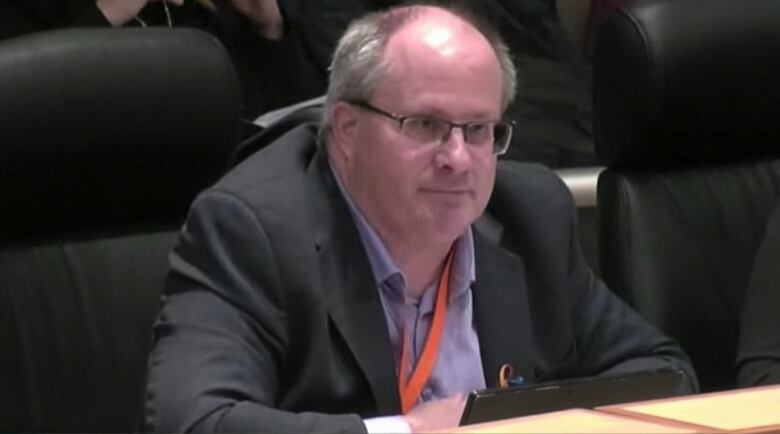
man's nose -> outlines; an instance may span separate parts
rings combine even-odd
[[[448,133],[442,140],[436,156],[436,163],[439,168],[451,170],[455,172],[459,172],[467,170],[471,163],[471,156],[469,148],[470,145],[466,143],[465,136],[465,130],[459,126],[453,126]]]

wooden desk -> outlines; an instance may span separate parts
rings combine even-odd
[[[722,392],[617,405],[602,407],[597,410],[634,418],[662,423],[674,421],[695,425],[702,431],[723,431],[733,433],[780,433],[780,385],[741,389]]]
[[[672,422],[660,421],[650,421],[597,411],[582,409],[571,409],[562,411],[465,426],[448,431],[454,433],[622,433],[693,433],[698,431]]]

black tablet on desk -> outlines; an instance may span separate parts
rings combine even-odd
[[[572,408],[591,408],[599,406],[685,395],[691,393],[689,380],[681,370],[658,370],[632,374],[606,377],[592,377],[516,386],[500,389],[488,389],[470,392],[459,424],[464,425],[529,415]]]

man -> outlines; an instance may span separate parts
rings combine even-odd
[[[587,269],[576,246],[572,202],[564,186],[545,168],[514,163],[496,178],[497,158],[510,142],[511,126],[500,119],[514,92],[515,72],[505,47],[493,33],[461,14],[432,6],[407,6],[368,16],[352,24],[335,50],[320,146],[313,127],[296,128],[277,143],[252,156],[196,200],[171,257],[171,271],[155,333],[155,348],[151,354],[145,429],[160,431],[294,432],[427,431],[456,426],[463,407],[463,392],[494,385],[504,365],[527,382],[673,366],[685,369],[696,387],[689,363],[678,347],[617,300]],[[495,185],[490,214],[481,218]]]

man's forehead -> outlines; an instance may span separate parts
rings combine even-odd
[[[453,45],[454,37],[454,33],[451,28],[433,23],[426,23],[420,31],[420,40],[422,43],[439,52],[443,55],[450,55],[454,54],[455,48]]]
[[[416,15],[413,20],[396,30],[388,41],[384,54],[386,69],[374,92],[374,96],[396,109],[410,109],[421,110],[449,118],[465,119],[495,117],[495,111],[500,111],[500,66],[494,50],[484,35],[466,20],[445,10],[432,9],[425,13]],[[456,104],[461,110],[453,114],[453,104],[443,100],[457,91],[461,100]],[[463,99],[476,94],[480,95],[479,100],[467,105]],[[493,94],[497,101],[494,108],[492,103],[484,103]]]
[[[447,11],[433,9],[433,10],[417,17],[390,37],[385,54],[389,59],[399,60],[397,56],[408,57],[410,62],[422,58],[437,57],[443,60],[448,58],[453,59],[460,53],[467,53],[471,56],[479,55],[478,53],[493,55],[489,42],[480,32],[469,23]]]

